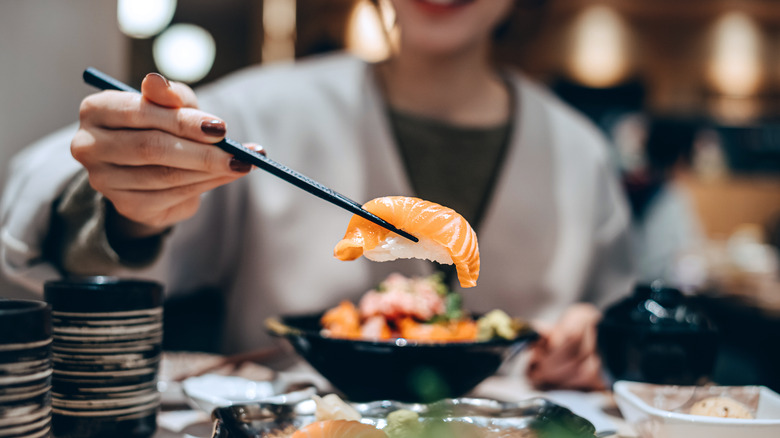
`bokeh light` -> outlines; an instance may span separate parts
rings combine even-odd
[[[263,25],[264,37],[262,49],[262,59],[264,63],[280,61],[288,61],[295,58],[296,16],[296,0],[263,0]]]
[[[118,0],[117,7],[117,18],[119,27],[122,32],[127,35],[134,38],[149,38],[159,33],[169,25],[173,17],[177,4],[176,0]]]
[[[762,78],[761,54],[762,46],[762,35],[754,20],[742,13],[732,12],[721,17],[714,25],[711,56],[708,68],[708,75],[713,86],[722,94],[733,97],[746,97],[754,94],[758,91]]]
[[[367,0],[360,0],[355,5],[349,19],[346,34],[346,47],[350,52],[363,59],[370,62],[375,62],[384,59],[390,55],[390,45],[388,39],[387,22],[381,17],[376,8]]]
[[[190,24],[177,24],[170,27],[156,38],[153,45],[153,55],[156,66],[162,74],[171,79],[188,83],[194,83],[205,77],[211,69],[216,55],[216,47],[214,39],[209,32],[198,26]]]
[[[586,8],[576,20],[572,28],[571,53],[569,61],[569,69],[574,79],[588,86],[595,87],[608,87],[616,84],[625,78],[629,71],[628,44],[628,32],[620,16],[612,9],[602,5]]]

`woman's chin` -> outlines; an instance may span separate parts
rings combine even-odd
[[[451,58],[468,52],[476,46],[476,42],[457,37],[463,35],[444,29],[436,29],[430,28],[423,32],[417,32],[411,35],[401,36],[407,40],[400,46],[408,51],[417,53],[433,59],[438,59]]]

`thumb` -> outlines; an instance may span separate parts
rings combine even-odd
[[[157,105],[171,108],[192,107],[197,107],[197,102],[194,93],[190,88],[183,84],[169,82],[165,77],[157,73],[148,73],[142,82],[141,87],[141,93],[145,99]]]

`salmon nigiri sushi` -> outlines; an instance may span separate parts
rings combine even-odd
[[[419,242],[412,242],[355,214],[350,221],[343,239],[335,247],[334,256],[341,260],[354,260],[362,255],[373,261],[388,261],[400,258],[413,258],[426,259],[443,264],[455,264],[459,281],[462,287],[472,287],[476,285],[480,267],[479,249],[476,234],[468,222],[459,214],[451,209],[432,202],[412,197],[393,196],[374,199],[363,205],[364,209],[418,238]]]
[[[387,438],[387,435],[381,430],[371,425],[352,420],[326,420],[312,423],[298,430],[292,434],[290,438]]]

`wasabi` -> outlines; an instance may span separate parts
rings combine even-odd
[[[482,317],[477,321],[478,333],[478,340],[484,341],[499,337],[510,340],[516,338],[518,334],[513,321],[510,316],[500,309],[496,309],[491,311]]]
[[[422,430],[422,426],[419,420],[419,415],[415,412],[403,409],[391,412],[387,416],[387,425],[383,430],[388,438],[406,438],[418,436]]]

